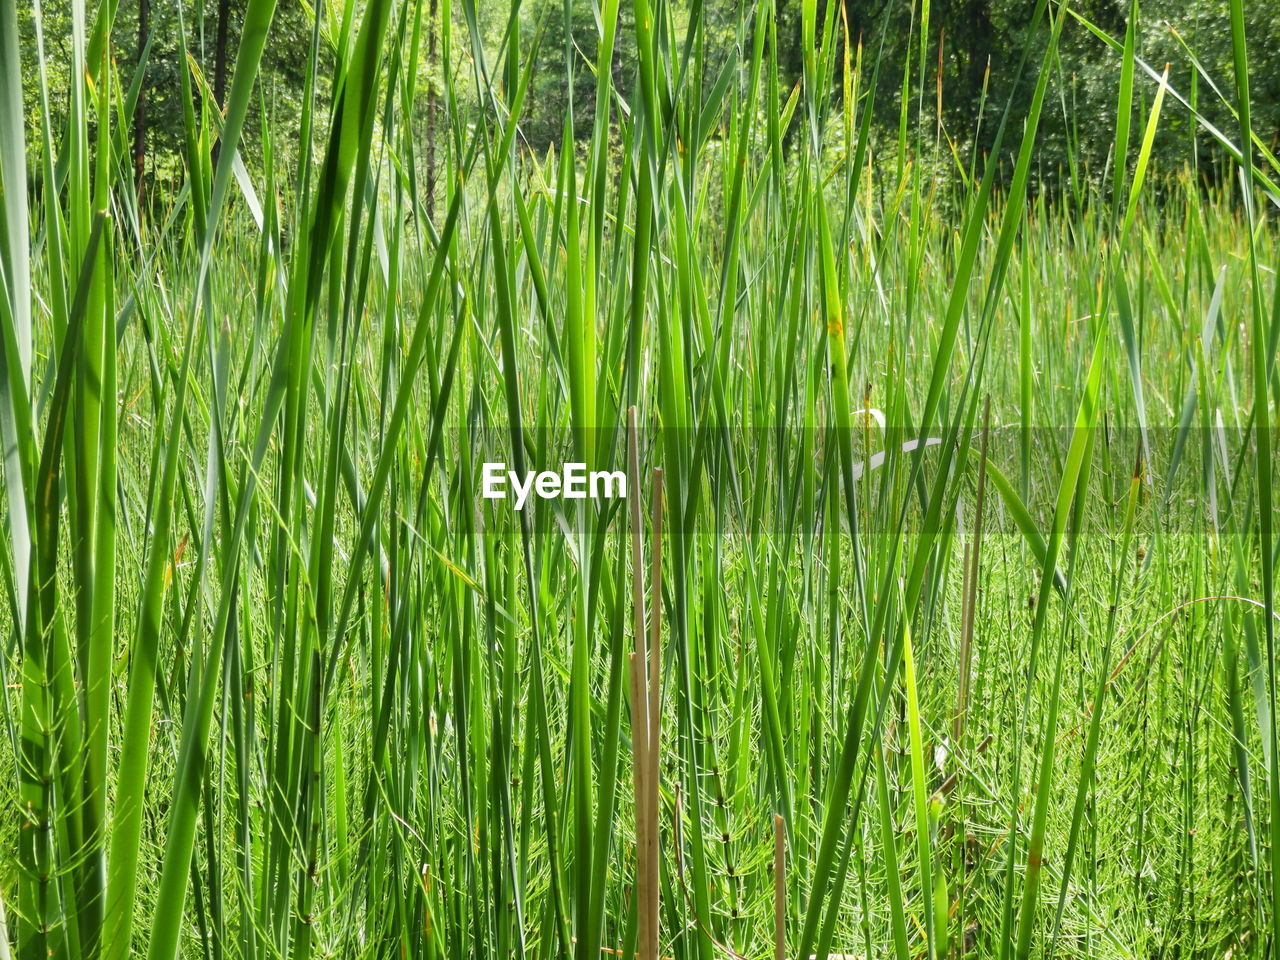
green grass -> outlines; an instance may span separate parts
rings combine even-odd
[[[1049,0],[1030,10],[1028,48],[994,68],[1029,85],[1027,110],[985,104],[1004,164],[939,147],[927,74],[930,4],[915,9],[920,59],[892,64],[846,38],[838,4],[801,3],[802,82],[781,87],[773,3],[744,4],[726,67],[711,69],[701,9],[654,0],[600,3],[598,63],[566,49],[566,72],[594,74],[595,120],[540,157],[520,137],[539,45],[560,5],[524,10],[389,0],[318,7],[297,143],[281,137],[257,79],[277,0],[249,0],[225,110],[215,110],[199,73],[186,71],[185,184],[138,207],[128,126],[140,87],[112,58],[112,8],[71,0],[72,36],[46,36],[36,7],[37,60],[18,62],[16,0],[0,0],[0,423],[4,476],[0,674],[0,957],[41,958],[597,957],[604,948],[628,957],[1280,957],[1280,736],[1276,721],[1274,505],[1279,164],[1252,128],[1243,0],[1230,0],[1236,75],[1213,78],[1239,128],[1201,131],[1220,146],[1217,166],[1162,168],[1152,146],[1164,123],[1200,123],[1187,97],[1139,52],[1136,1],[1122,37]],[[1108,171],[1071,171],[1072,191],[1041,192],[1040,118],[1058,107],[1056,52],[1069,30],[1115,66],[1116,113],[1085,133],[1112,144]],[[535,501],[523,512],[480,497],[481,464],[496,459],[521,473],[575,459],[631,475],[630,501]],[[420,113],[431,83],[441,99],[435,171],[428,170]],[[898,97],[897,139],[871,124],[873,102]],[[634,31],[636,63],[612,69],[621,30]],[[427,71],[427,31],[438,30],[440,71]],[[49,105],[53,74],[69,78],[66,104]]]

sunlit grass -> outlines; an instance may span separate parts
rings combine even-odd
[[[772,3],[745,5],[728,69],[699,78],[704,28],[688,8],[653,0],[599,5],[599,62],[567,61],[597,79],[593,127],[534,157],[519,137],[541,35],[514,4],[496,43],[471,0],[440,4],[442,26],[418,0],[332,6],[312,36],[301,141],[283,143],[255,86],[276,0],[250,0],[225,110],[186,92],[186,186],[139,209],[126,127],[137,88],[115,69],[106,17],[72,0],[76,36],[42,39],[37,63],[18,63],[15,0],[1,0],[0,435],[5,473],[0,865],[0,957],[359,957],[644,957],[1275,956],[1280,937],[1280,769],[1276,764],[1273,485],[1278,321],[1275,159],[1251,128],[1242,0],[1232,2],[1236,76],[1215,78],[1238,118],[1215,169],[1161,168],[1151,148],[1162,123],[1197,119],[1136,46],[1137,3],[1125,35],[1111,38],[1064,5],[1036,3],[1026,50],[994,67],[1030,85],[1029,110],[986,104],[997,161],[938,151],[920,62],[891,64],[846,39],[837,4],[802,3],[803,77],[794,91],[780,87]],[[1089,31],[1116,72],[1115,115],[1088,134],[1111,143],[1111,168],[1079,191],[1040,192],[1038,122],[1058,104],[1054,56],[1066,30]],[[571,461],[629,473],[629,500],[484,500],[486,461],[524,473]],[[430,81],[445,104],[429,171],[417,113]],[[908,104],[896,142],[870,123],[874,97]],[[613,53],[619,29],[635,30],[636,61],[619,80]],[[63,117],[46,102],[52,72],[76,78]],[[440,29],[441,75],[426,76],[425,30]],[[262,140],[247,165],[236,150],[259,114]],[[42,93],[37,124],[24,117],[23,77]]]

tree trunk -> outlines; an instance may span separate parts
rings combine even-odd
[[[426,151],[427,173],[427,186],[426,207],[428,219],[434,221],[436,176],[436,125],[437,103],[436,78],[437,52],[437,8],[438,0],[430,0],[428,32],[428,66],[429,70],[427,112],[427,140]]]
[[[143,210],[146,143],[146,123],[147,85],[144,79],[140,86],[134,114],[134,129],[133,152],[136,196],[139,212]],[[139,0],[137,52],[140,67],[149,36],[149,0]]]
[[[224,106],[227,68],[227,56],[230,10],[230,0],[218,0],[218,14],[215,47],[214,96],[220,110]]]
[[[230,15],[230,0],[218,0],[218,15],[215,40],[214,83],[213,92],[215,103],[215,109],[221,111],[225,103],[225,94],[227,67],[227,53]],[[213,143],[210,152],[211,165],[216,168],[219,154],[220,138]]]
[[[970,34],[970,47],[968,52],[969,86],[969,101],[975,121],[977,110],[991,57],[993,27],[990,17],[987,0],[971,0],[968,4],[968,14]]]

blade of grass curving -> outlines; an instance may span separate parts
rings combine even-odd
[[[1269,338],[1255,239],[1255,217],[1253,195],[1254,174],[1249,72],[1243,1],[1230,0],[1230,16],[1238,118],[1243,148],[1240,152],[1241,188],[1246,223],[1251,319],[1251,366],[1255,451],[1255,468],[1258,520],[1258,541],[1265,635],[1270,729],[1261,732],[1269,747],[1268,780],[1270,809],[1268,850],[1270,862],[1270,935],[1273,953],[1280,952],[1280,818],[1273,812],[1280,808],[1280,730],[1276,714],[1275,590],[1274,585],[1272,442],[1268,383],[1272,357],[1268,355]]]
[[[7,508],[7,531],[12,555],[19,616],[25,618],[31,546],[28,513],[28,489],[31,466],[22,463],[24,415],[22,411],[29,405],[32,345],[30,256],[28,238],[27,175],[23,85],[19,52],[17,9],[14,0],[0,0],[0,133],[0,206],[3,210],[4,228],[0,238],[0,285],[4,289],[3,311],[0,315],[6,362],[0,365],[0,440],[3,444]]]

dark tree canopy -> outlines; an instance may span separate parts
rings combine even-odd
[[[920,7],[902,0],[844,0],[832,17],[840,45],[848,39],[861,53],[864,79],[880,65],[873,106],[878,140],[887,150],[897,141],[905,69],[923,146],[938,145],[938,161],[989,153],[1002,109],[1012,100],[1014,122],[1021,116],[1036,80],[1033,65],[1014,89],[1015,66],[1027,44],[1044,44],[1027,30],[1035,0],[935,0],[931,3],[921,72]],[[1084,20],[1112,38],[1123,40],[1129,8],[1123,0],[1078,0],[1066,25],[1041,134],[1036,180],[1041,189],[1061,186],[1072,177],[1101,183],[1111,136],[1093,136],[1098,124],[1113,125],[1119,55],[1084,25]],[[195,97],[214,95],[227,83],[239,37],[244,0],[205,0],[184,7],[185,24],[175,3],[149,4],[150,50],[146,65],[146,177],[175,185],[182,177],[181,33],[185,28]],[[573,136],[580,142],[592,133],[599,16],[593,0],[530,0],[522,7],[519,42],[524,56],[535,56],[533,81],[520,131],[522,145],[540,155],[561,142],[571,103]],[[1215,0],[1148,0],[1142,4],[1138,55],[1157,73],[1170,64],[1170,85],[1220,130],[1233,129],[1232,116],[1213,88],[1231,94],[1231,40],[1226,3]],[[278,6],[264,60],[257,102],[267,110],[282,150],[297,144],[281,131],[297,130],[313,37],[313,8],[296,0],[284,0]],[[1255,126],[1262,141],[1273,148],[1280,136],[1280,6],[1274,0],[1247,5]],[[681,39],[691,17],[701,17],[700,43],[688,66],[708,90],[718,81],[726,58],[740,54],[748,39],[737,0],[678,4],[671,33]],[[1160,129],[1155,156],[1171,170],[1196,160],[1210,177],[1217,146],[1179,104]],[[801,0],[776,0],[778,95],[783,102],[802,74]],[[123,83],[130,83],[137,65],[140,0],[119,0],[113,28],[113,50]],[[613,65],[615,88],[626,98],[634,81],[635,39],[629,3],[622,4]],[[43,6],[46,38],[69,36],[69,0],[47,0]],[[480,3],[481,27],[497,51],[506,27],[506,12]],[[1138,119],[1148,104],[1155,80],[1143,73],[1134,109]],[[65,76],[51,76],[53,113],[65,110]],[[244,147],[251,163],[257,154],[260,123],[251,117]],[[321,21],[316,56],[331,61],[330,24]],[[21,20],[24,56],[34,52],[30,11]],[[33,77],[28,84],[28,115],[34,127],[39,114]],[[830,0],[818,0],[819,43]],[[426,138],[426,96],[416,123]],[[466,58],[466,45],[454,42],[452,57]],[[314,94],[323,106],[331,91],[318,88]],[[465,34],[465,23],[454,24],[454,36]]]

